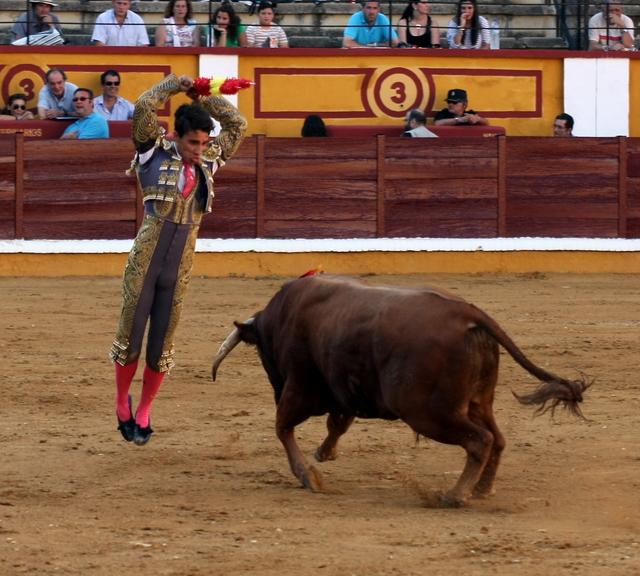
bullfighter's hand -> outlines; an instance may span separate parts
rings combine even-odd
[[[182,92],[186,92],[193,86],[193,82],[192,78],[187,75],[184,75],[179,78],[180,85],[180,89]]]
[[[193,101],[197,101],[200,99],[200,95],[196,88],[195,89],[193,86],[186,90],[186,96],[193,100]]]

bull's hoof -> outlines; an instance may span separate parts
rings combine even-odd
[[[339,450],[335,449],[329,452],[324,452],[326,451],[321,450],[323,445],[319,445],[316,449],[314,453],[314,458],[319,462],[331,461],[337,459],[338,455],[338,451]]]
[[[466,501],[448,493],[441,497],[441,505],[445,508],[458,508],[465,505]]]
[[[302,484],[307,488],[313,491],[319,491],[324,490],[324,482],[321,474],[315,467],[311,465],[307,465],[301,469],[299,478]]]

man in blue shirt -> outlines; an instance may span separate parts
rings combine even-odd
[[[389,19],[383,14],[380,14],[380,4],[378,0],[364,0],[361,12],[356,13],[352,15],[344,32],[343,47],[348,48],[362,47],[397,46],[398,42],[398,38],[396,32],[390,25]]]
[[[73,102],[75,111],[80,119],[66,128],[60,139],[84,139],[109,138],[109,130],[107,122],[103,117],[94,112],[93,93],[90,89],[83,88],[79,88],[74,92]]]

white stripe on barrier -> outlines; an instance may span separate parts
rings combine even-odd
[[[471,252],[556,251],[633,252],[640,251],[640,239],[535,238],[449,239],[445,238],[382,238],[378,239],[296,239],[292,240],[250,239],[201,239],[197,241],[196,251],[202,253],[218,253],[251,252],[270,253],[357,252]],[[0,254],[81,254],[128,253],[134,240],[8,240],[0,242]]]

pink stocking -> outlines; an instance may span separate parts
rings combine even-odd
[[[116,410],[119,419],[124,422],[130,420],[132,416],[128,400],[128,395],[132,380],[135,375],[138,364],[137,360],[132,363],[123,366],[116,362],[115,367],[116,397]]]
[[[164,372],[156,372],[146,365],[143,374],[143,384],[140,402],[137,409],[136,416],[136,422],[141,428],[145,428],[149,426],[151,405],[162,383],[166,373]]]

